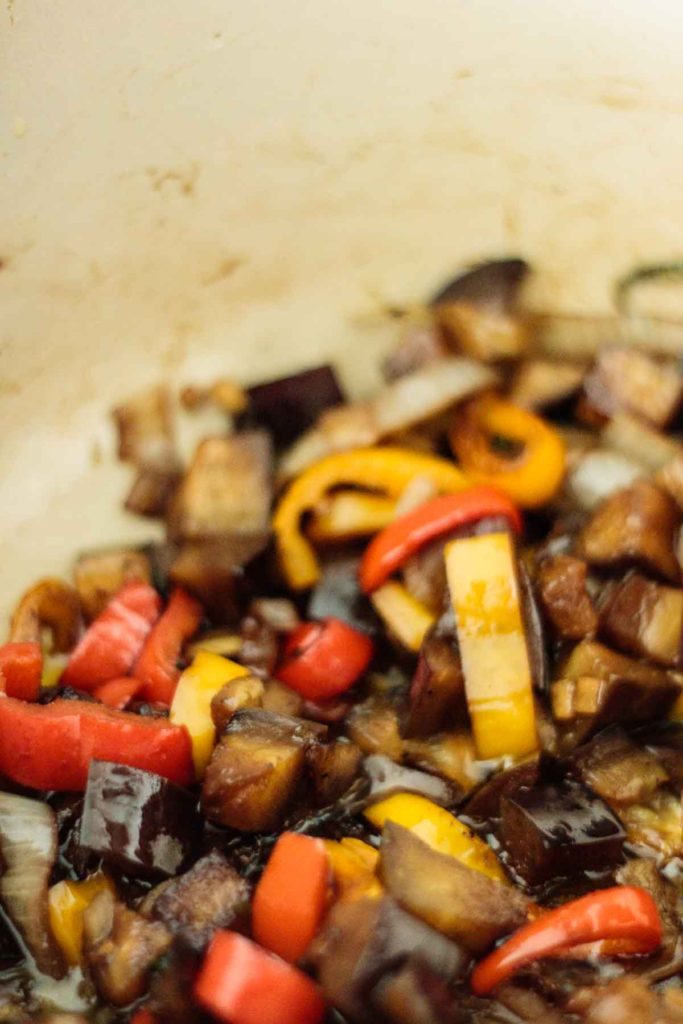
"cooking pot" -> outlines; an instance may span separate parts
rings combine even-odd
[[[396,333],[385,307],[420,299],[467,260],[509,252],[526,256],[538,269],[531,300],[543,308],[598,311],[608,306],[613,277],[637,262],[680,254],[683,205],[683,71],[680,54],[683,7],[677,0],[353,0],[338,5],[305,0],[200,1],[91,0],[64,5],[28,0],[4,0],[0,14],[2,137],[0,264],[0,563],[3,569],[2,612],[8,611],[21,587],[42,574],[64,572],[74,552],[123,539],[152,539],[155,527],[119,511],[130,473],[115,462],[109,407],[160,378],[199,383],[221,372],[249,382],[327,359],[336,361],[351,392],[367,391],[375,381],[377,359]]]

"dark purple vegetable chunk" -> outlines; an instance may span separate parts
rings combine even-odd
[[[299,373],[253,386],[248,390],[249,404],[248,419],[256,425],[262,426],[270,431],[277,446],[285,447],[314,423],[322,412],[345,401],[345,397],[332,367],[328,365],[322,365]]]
[[[361,592],[358,579],[359,557],[345,557],[331,559],[324,564],[321,577],[311,592],[307,609],[306,618],[311,619],[337,618],[356,628],[371,632],[375,621],[370,604]]]
[[[478,306],[490,306],[506,309],[513,305],[519,288],[529,272],[529,265],[521,258],[509,258],[483,262],[460,274],[439,289],[430,300],[431,306],[458,301],[465,301]]]
[[[562,784],[519,788],[518,792],[505,795],[501,801],[501,836],[503,844],[516,871],[529,885],[536,885],[558,878],[575,878],[587,871],[603,871],[620,861],[625,834],[620,822],[603,801],[579,784],[566,782]]]
[[[93,761],[90,767],[80,828],[79,845],[82,850],[101,858],[112,868],[137,877],[173,876],[188,862],[194,851],[199,832],[199,821],[195,799],[189,792],[161,777],[149,772],[108,762]]]

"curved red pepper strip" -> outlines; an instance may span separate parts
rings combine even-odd
[[[508,496],[495,488],[481,485],[453,494],[436,497],[396,520],[377,535],[368,546],[362,559],[359,573],[361,586],[365,593],[369,593],[381,586],[407,559],[427,543],[448,532],[490,516],[502,516],[507,518],[515,532],[521,532],[521,517],[517,508]]]
[[[619,886],[595,892],[550,911],[520,929],[511,938],[478,964],[471,976],[471,986],[476,995],[485,995],[505,981],[523,966],[560,950],[588,942],[606,939],[626,939],[638,944],[631,950],[643,954],[650,953],[660,946],[662,938],[662,927],[655,901],[645,890],[628,886]]]
[[[326,701],[348,690],[366,669],[373,655],[373,643],[366,634],[331,616],[320,622],[303,623],[291,633],[284,647],[284,657],[276,673],[278,679],[310,701]]]
[[[171,703],[180,674],[177,662],[183,646],[199,628],[203,613],[201,604],[192,596],[180,588],[176,588],[171,595],[167,607],[148,635],[131,673],[142,682],[141,695],[143,699],[153,702]]]

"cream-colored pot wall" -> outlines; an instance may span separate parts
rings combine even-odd
[[[339,361],[350,388],[370,387],[376,356],[392,333],[376,314],[384,302],[418,299],[465,260],[498,253],[523,253],[539,267],[536,296],[546,306],[599,309],[607,303],[609,279],[638,260],[681,254],[683,246],[683,6],[679,0],[249,0],[4,0],[0,18],[0,517],[1,613],[9,607],[19,588],[36,575],[64,569],[71,552],[127,536],[151,537],[148,523],[124,519],[118,508],[129,474],[113,464],[107,410],[116,400],[161,377],[199,381],[221,370],[252,380],[329,357]]]

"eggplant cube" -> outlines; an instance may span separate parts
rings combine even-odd
[[[515,869],[528,884],[535,885],[557,878],[577,876],[585,871],[606,869],[620,860],[625,836],[621,823],[604,802],[579,784],[568,782],[563,784],[520,788],[514,795],[507,795],[501,800],[502,822],[502,840]]]
[[[153,877],[174,876],[192,856],[199,831],[199,824],[195,796],[154,773],[109,762],[93,761],[90,766],[80,828],[79,845],[85,851],[100,857],[111,867],[134,876]]]

